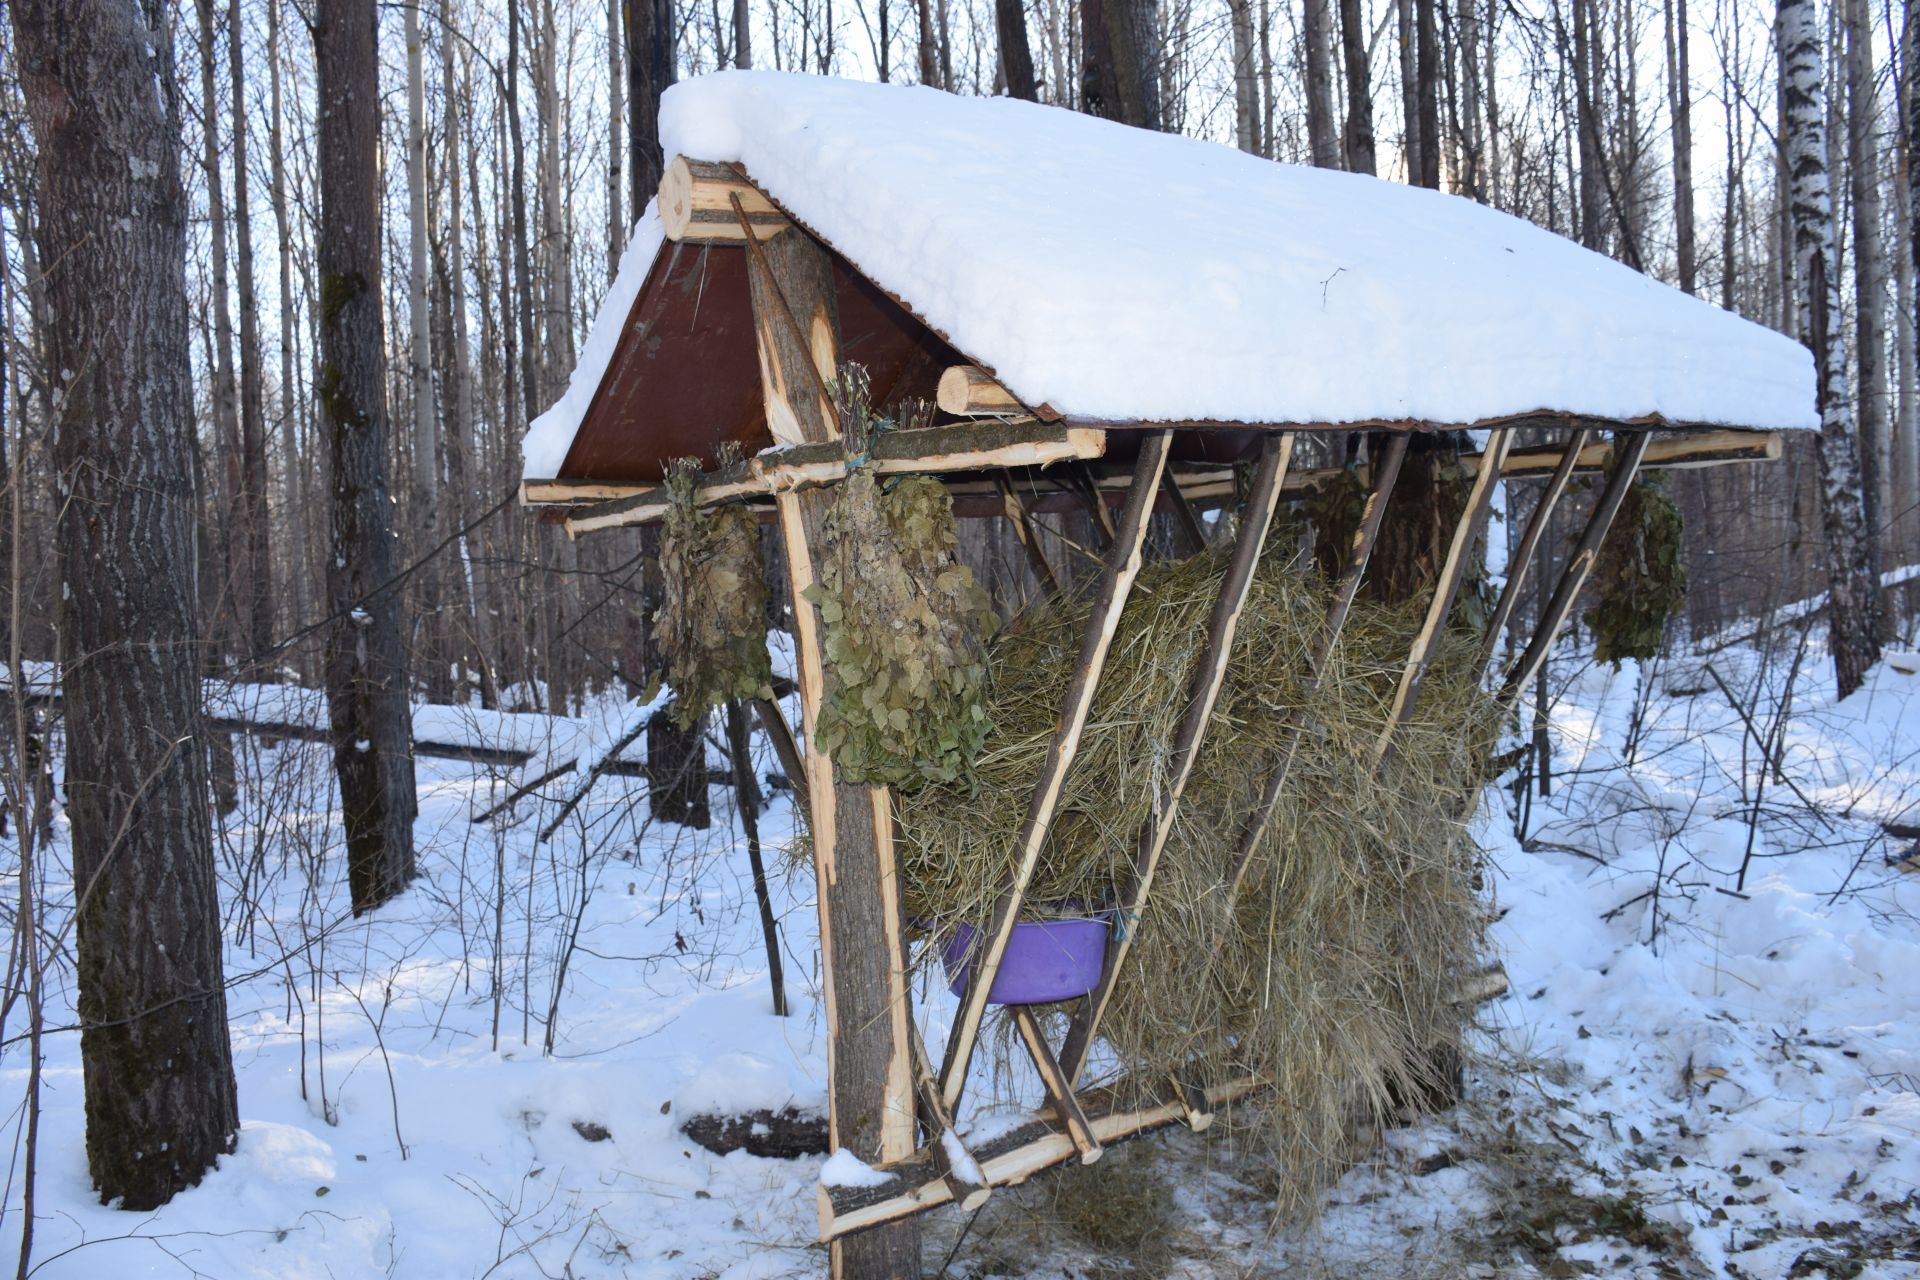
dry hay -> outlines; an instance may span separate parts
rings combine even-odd
[[[1276,531],[1237,630],[1228,676],[1103,1028],[1118,1073],[1157,1083],[1172,1073],[1205,1083],[1252,1072],[1271,1086],[1235,1122],[1254,1120],[1292,1177],[1281,1197],[1287,1209],[1308,1208],[1328,1175],[1355,1155],[1355,1134],[1435,1085],[1429,1064],[1458,1049],[1462,1012],[1447,1001],[1452,986],[1475,961],[1482,933],[1472,882],[1479,853],[1466,833],[1498,711],[1469,675],[1476,637],[1455,634],[1442,640],[1417,708],[1381,778],[1373,777],[1374,750],[1425,601],[1394,607],[1357,601],[1306,709],[1308,725],[1267,833],[1232,904],[1224,890],[1241,830],[1285,741],[1287,718],[1302,698],[1307,654],[1327,609],[1325,581],[1290,564],[1295,533]],[[1143,570],[1127,605],[1051,834],[1026,898],[1033,915],[1048,904],[1110,904],[1162,779],[1226,559],[1221,550]],[[983,920],[1014,869],[1016,836],[1050,739],[1089,609],[1078,599],[1024,615],[991,644],[990,735],[975,765],[976,789],[936,784],[900,798],[899,823],[908,916],[942,928]]]

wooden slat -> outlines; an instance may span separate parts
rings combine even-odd
[[[1576,428],[1562,447],[1561,454],[1533,511],[1522,537],[1509,558],[1507,577],[1490,620],[1473,671],[1476,685],[1485,673],[1515,607],[1537,551],[1549,525],[1552,513],[1568,486],[1585,448],[1590,432],[1584,428]]]
[[[991,1190],[971,1153],[959,1135],[954,1118],[941,1096],[937,1079],[917,1024],[909,1020],[916,1097],[920,1106],[923,1126],[929,1137],[925,1150],[929,1153],[935,1171],[946,1183],[953,1201],[966,1211],[976,1210],[990,1198]]]
[[[830,1242],[952,1202],[951,1190],[934,1169],[931,1153],[922,1149],[908,1159],[881,1170],[892,1175],[887,1183],[865,1187],[818,1187],[820,1239]],[[1077,1150],[1056,1117],[1044,1117],[980,1146],[974,1153],[990,1187],[1016,1186],[1035,1174],[1078,1156]],[[1091,1135],[1104,1148],[1185,1118],[1187,1102],[1177,1098],[1141,1106],[1133,1102],[1143,1091],[1130,1084],[1089,1094],[1084,1100]],[[1262,1086],[1254,1078],[1243,1078],[1205,1090],[1207,1107],[1217,1109],[1248,1096]],[[1164,1086],[1155,1091],[1162,1096],[1170,1092]]]
[[[1109,941],[1101,980],[1073,1018],[1061,1060],[1071,1082],[1079,1079],[1130,949],[1194,767],[1228,667],[1235,633],[1267,538],[1296,439],[1290,433],[1265,439],[1233,552],[1217,592],[1204,645],[1190,674],[1183,718],[1177,730],[1166,775],[1150,816],[1137,834],[1127,882],[1120,895],[1116,926]]]
[[[949,1039],[941,1074],[942,1092],[950,1109],[958,1107],[988,997],[1053,819],[1067,774],[1072,766],[1122,612],[1139,571],[1148,512],[1158,488],[1172,435],[1161,431],[1143,441],[1127,503],[1107,555],[1104,573],[1090,609],[1085,635],[1063,699],[1059,722],[1035,785],[1016,845],[1016,870],[1010,882],[1000,892],[981,947],[975,953],[965,997]]]
[[[1501,696],[1510,702],[1539,669],[1586,582],[1602,544],[1638,472],[1651,440],[1648,432],[1615,432],[1614,443],[1616,462],[1580,540],[1547,605],[1537,629],[1525,651],[1508,672],[1502,684]]]
[[[948,368],[942,374],[937,384],[936,403],[941,410],[956,416],[1009,416],[1028,412],[1021,402],[986,370],[976,365],[961,365]]]
[[[1100,458],[1106,450],[1106,433],[1085,429],[1056,427],[1027,418],[1018,422],[965,424],[881,433],[872,438],[866,457],[850,459],[840,441],[800,445],[763,453],[699,478],[694,501],[700,506],[834,484],[864,462],[879,474],[919,474],[1049,466],[1057,462]],[[642,492],[600,504],[565,519],[569,536],[622,526],[645,524],[664,518],[669,506],[663,487],[653,485]]]
[[[1471,562],[1473,548],[1485,528],[1499,469],[1512,443],[1512,429],[1500,428],[1489,436],[1484,465],[1478,470],[1461,516],[1456,525],[1421,626],[1414,636],[1387,720],[1374,748],[1376,767],[1389,757],[1396,732],[1414,713],[1420,686],[1429,667],[1434,646],[1442,632]]]

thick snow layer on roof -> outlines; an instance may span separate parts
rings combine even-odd
[[[1802,346],[1511,216],[1463,199],[1367,177],[1268,162],[1210,142],[1148,132],[1037,104],[781,73],[728,71],[677,84],[662,98],[661,129],[665,154],[742,164],[762,189],[1026,401],[1078,419],[1306,423],[1412,420],[1456,424],[1539,410],[1775,429],[1816,427],[1812,358]],[[544,451],[564,409],[576,423],[606,358],[596,343],[615,334],[631,298],[625,265],[566,400],[536,426],[538,442]]]

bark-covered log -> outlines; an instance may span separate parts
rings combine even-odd
[[[217,1157],[232,1150],[239,1125],[229,1045],[196,644],[192,401],[185,273],[187,202],[181,180],[179,99],[166,23],[150,31],[136,5],[110,0],[16,0],[11,9],[18,72],[38,145],[38,234],[48,302],[51,367],[69,371],[52,455],[59,489],[60,633],[66,664],[67,796],[74,883],[80,887],[77,976],[89,1170],[102,1200],[143,1212],[198,1183]]]
[[[688,1119],[682,1126],[682,1132],[699,1146],[722,1156],[739,1150],[765,1158],[788,1159],[825,1155],[829,1150],[828,1118],[817,1112],[806,1112],[790,1106],[780,1110],[763,1109],[738,1115],[699,1114]]]
[[[316,378],[320,415],[332,453],[330,549],[325,570],[331,620],[326,631],[326,681],[335,766],[339,781],[353,909],[363,914],[402,891],[416,872],[412,829],[417,807],[410,749],[411,718],[395,571],[387,443],[389,433],[380,273],[377,61],[374,0],[325,0],[317,9],[314,28],[320,120],[317,153],[322,205],[318,245],[320,360]]]

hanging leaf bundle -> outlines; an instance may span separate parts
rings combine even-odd
[[[1624,659],[1647,659],[1658,653],[1668,618],[1684,601],[1688,584],[1682,560],[1683,518],[1659,479],[1644,476],[1629,489],[1609,534],[1601,546],[1590,579],[1598,601],[1582,618],[1595,640],[1595,659],[1612,663],[1617,668]]]
[[[771,697],[771,668],[765,637],[766,588],[761,565],[758,522],[753,513],[739,504],[700,509],[694,501],[698,464],[689,458],[670,463],[665,483],[670,503],[664,522],[659,561],[664,588],[662,604],[655,616],[655,636],[666,659],[667,678],[676,695],[673,715],[683,727],[697,721],[708,709],[736,699]]]
[[[816,731],[818,742],[847,780],[910,788],[931,781],[971,785],[974,762],[989,727],[984,707],[987,677],[984,643],[999,623],[988,594],[954,555],[959,542],[949,494],[936,479],[914,475],[884,489],[864,466],[838,486],[822,530],[818,582],[806,592],[824,621],[828,681]],[[842,434],[850,450],[863,451],[872,419],[866,407],[864,379],[851,369],[841,388]]]

